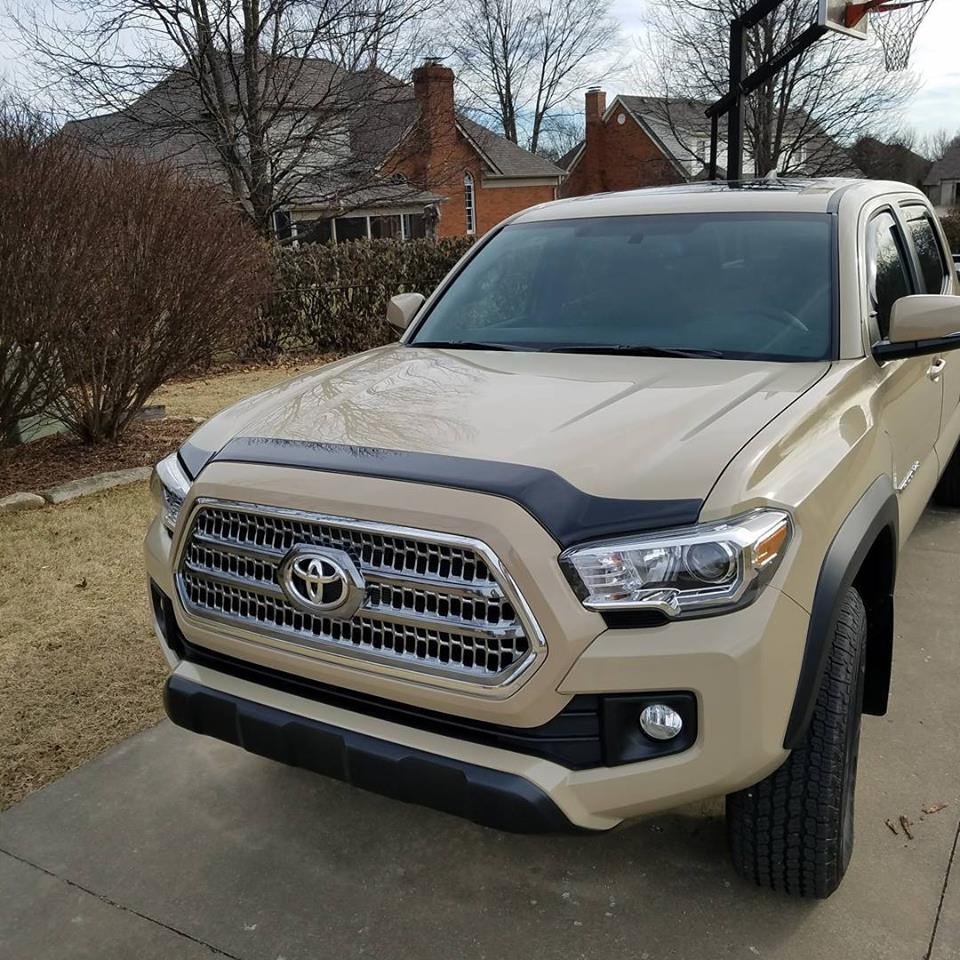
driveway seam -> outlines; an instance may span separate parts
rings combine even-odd
[[[956,856],[958,845],[960,842],[960,820],[958,820],[957,828],[955,835],[951,852],[947,866],[942,889],[928,947],[923,960],[930,960],[935,946],[936,937],[951,873]]]
[[[217,956],[227,958],[227,960],[244,960],[238,956],[224,951],[199,938],[155,918],[124,905],[77,882],[61,876],[25,858],[15,854],[1,847],[0,852],[14,860],[81,891],[108,905],[146,921],[206,948]]]

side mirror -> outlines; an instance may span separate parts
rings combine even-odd
[[[386,312],[386,319],[389,324],[402,333],[408,328],[415,315],[425,301],[425,297],[418,293],[405,293],[393,296],[389,301]]]
[[[946,295],[913,295],[900,298],[894,303],[891,313],[888,339],[873,346],[874,356],[882,360],[936,353],[947,350],[960,349],[960,296]]]

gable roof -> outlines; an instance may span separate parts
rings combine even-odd
[[[705,113],[706,105],[693,101],[642,96],[622,95],[616,97],[608,109],[605,118],[612,113],[614,105],[619,102],[643,129],[683,177],[690,176],[682,162],[696,159],[690,155],[690,150],[683,146],[677,136],[677,130],[694,133],[706,123]]]
[[[558,159],[557,165],[567,172],[569,172],[579,159],[580,154],[585,146],[585,140],[580,140],[574,147],[569,150]]]
[[[344,136],[340,146],[349,152],[328,172],[306,174],[293,192],[293,201],[305,204],[311,190],[318,198],[336,193],[340,199],[354,192],[370,195],[382,164],[420,118],[420,107],[411,84],[375,68],[351,73],[324,59],[287,62],[281,58],[272,86],[274,100],[287,114],[328,111],[337,114]],[[213,120],[203,108],[194,80],[185,69],[174,71],[121,111],[65,123],[62,133],[77,138],[93,152],[123,149],[146,162],[169,162],[223,188],[228,182],[216,152]],[[565,172],[549,161],[527,151],[467,117],[457,115],[457,123],[463,135],[489,169],[492,178],[561,178]],[[385,201],[402,192],[393,187],[383,190]]]
[[[960,142],[956,142],[947,149],[943,157],[934,163],[924,181],[924,185],[937,185],[943,180],[960,179]]]
[[[460,127],[474,147],[491,167],[494,175],[506,178],[541,177],[558,177],[564,175],[564,170],[550,161],[526,150],[467,117],[458,114],[457,120]]]

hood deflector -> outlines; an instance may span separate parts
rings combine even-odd
[[[274,438],[236,437],[206,462],[254,463],[405,481],[457,488],[510,499],[531,514],[562,547],[601,537],[621,536],[655,529],[695,523],[703,502],[697,499],[641,500],[601,497],[585,493],[551,470],[533,466],[438,454]],[[204,466],[198,462],[187,466]]]

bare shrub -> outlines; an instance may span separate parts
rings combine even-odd
[[[242,341],[270,287],[270,260],[267,248],[238,214],[207,188],[188,181],[169,170],[141,165],[123,157],[104,161],[80,161],[74,166],[73,198],[60,213],[72,227],[52,252],[61,265],[58,282],[73,293],[73,311],[59,315],[55,345],[67,386],[52,403],[57,416],[80,438],[92,441],[115,439],[160,384]]]
[[[60,282],[59,259],[53,251],[64,246],[64,235],[72,226],[55,214],[73,188],[69,174],[76,156],[70,146],[50,140],[50,129],[41,117],[15,102],[4,101],[0,103],[0,309],[0,446],[17,441],[19,422],[43,413],[60,391],[59,369],[54,356],[53,334],[56,320],[64,313],[64,300],[70,298]]]

